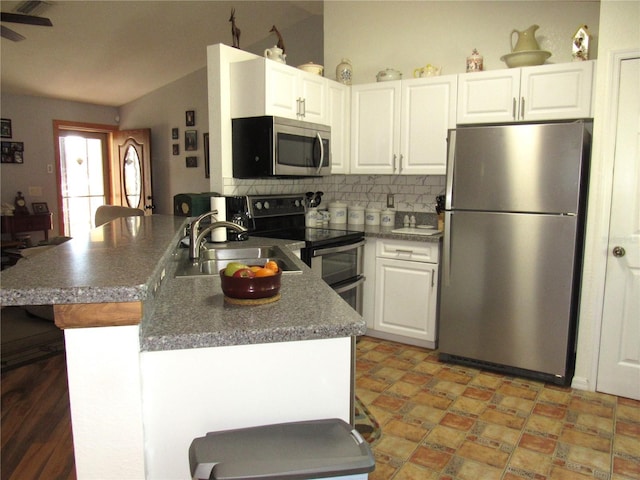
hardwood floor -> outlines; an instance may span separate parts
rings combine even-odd
[[[1,480],[57,479],[76,479],[66,370],[65,356],[61,354],[41,361],[2,373],[1,381]]]

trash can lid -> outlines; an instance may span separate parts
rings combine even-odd
[[[194,475],[200,464],[215,464],[209,478],[217,480],[288,479],[319,478],[350,475],[374,471],[375,463],[370,447],[355,429],[340,419],[319,420],[279,424],[210,433],[193,441],[189,450],[192,477],[203,478]]]

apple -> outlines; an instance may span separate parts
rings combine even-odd
[[[230,262],[226,267],[224,271],[224,275],[227,276],[234,276],[235,272],[239,270],[248,268],[248,266],[239,262]]]
[[[242,268],[238,270],[233,274],[233,277],[238,278],[251,278],[255,277],[255,273],[249,268]]]

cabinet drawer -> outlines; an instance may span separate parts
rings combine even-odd
[[[439,259],[439,244],[435,242],[431,243],[396,240],[383,240],[376,243],[376,257],[406,260],[429,263],[438,263]]]

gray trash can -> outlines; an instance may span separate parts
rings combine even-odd
[[[368,473],[374,470],[375,463],[370,447],[355,429],[340,419],[323,420],[287,423],[208,433],[203,437],[194,439],[189,449],[189,459],[192,478],[198,480],[250,480],[340,478],[352,480],[368,479]]]

